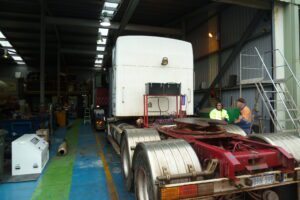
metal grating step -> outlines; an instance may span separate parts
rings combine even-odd
[[[281,102],[282,104],[282,101],[280,100],[268,100],[270,99],[264,101],[275,102]],[[287,99],[285,99],[284,102],[293,102],[291,100]]]
[[[277,119],[277,121],[292,121],[292,119]],[[297,118],[293,119],[294,122],[296,122],[300,123],[300,118]]]
[[[274,91],[264,91],[267,93],[287,93],[284,91],[278,91],[280,92]]]

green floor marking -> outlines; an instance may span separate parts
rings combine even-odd
[[[45,172],[43,176],[33,194],[32,200],[69,200],[69,194],[71,186],[73,169],[73,165],[76,157],[76,150],[78,142],[79,128],[81,120],[76,120],[73,124],[71,129],[67,130],[66,138],[68,146],[68,154],[62,157],[56,156],[51,159]]]

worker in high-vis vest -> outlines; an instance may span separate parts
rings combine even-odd
[[[216,105],[215,109],[212,110],[209,115],[210,117],[210,119],[215,119],[220,120],[229,121],[229,117],[227,112],[224,108],[223,110],[223,106],[221,102],[218,102]]]

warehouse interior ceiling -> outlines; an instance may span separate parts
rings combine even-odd
[[[216,12],[224,7],[224,4],[208,0],[160,0],[159,3],[154,0],[86,0],[45,0],[45,7],[46,40],[45,49],[45,62],[47,68],[56,68],[58,58],[58,48],[62,68],[82,68],[90,69],[94,68],[97,55],[105,67],[109,67],[111,58],[111,50],[117,37],[121,35],[134,35],[138,34],[164,36],[176,38],[183,38],[183,29],[182,21],[196,16],[200,20],[205,20],[210,12]],[[41,38],[41,10],[42,0],[0,0],[0,30],[9,42],[11,43],[12,47],[4,47],[7,49],[15,49],[25,62],[29,66],[37,68],[40,66]],[[118,8],[111,8],[112,14],[111,25],[107,36],[103,33],[99,37],[99,32],[101,13],[105,2],[109,3],[118,4]],[[11,64],[16,64],[12,58],[5,59],[1,56],[0,63]],[[4,53],[2,49],[0,53]]]

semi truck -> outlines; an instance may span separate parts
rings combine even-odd
[[[243,130],[234,125],[228,125],[221,121],[191,117],[194,113],[194,70],[192,45],[184,41],[167,38],[147,36],[122,36],[117,39],[112,55],[112,67],[110,71],[110,115],[107,120],[106,132],[107,138],[120,156],[125,185],[128,191],[134,191],[136,198],[141,200],[154,199],[239,199],[240,195],[255,199],[274,200],[282,197],[272,188],[298,184],[300,180],[297,152],[300,142],[289,147],[288,143],[279,145],[264,137],[247,137]],[[287,135],[298,139],[296,135]]]

